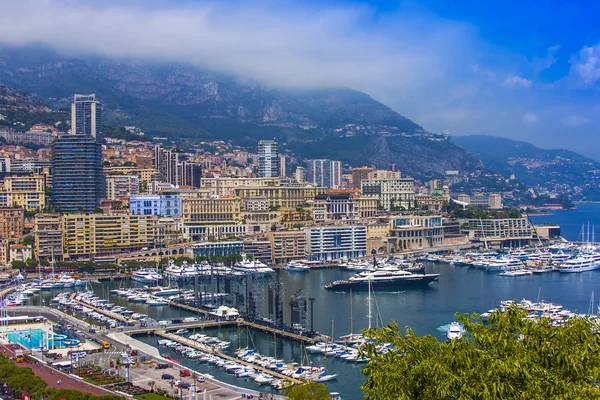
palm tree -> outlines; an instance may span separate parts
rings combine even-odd
[[[152,380],[148,382],[148,384],[150,387],[152,392],[154,392],[155,381]]]

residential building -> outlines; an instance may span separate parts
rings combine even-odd
[[[137,195],[139,191],[140,182],[138,176],[134,175],[108,175],[106,178],[106,200],[124,200],[129,199],[130,196]]]
[[[283,264],[293,260],[305,259],[306,255],[306,235],[304,231],[300,230],[293,230],[291,231],[278,231],[266,233],[267,240],[270,242],[272,254],[271,259],[274,264]]]
[[[414,180],[410,178],[391,179],[383,178],[381,179],[368,179],[361,182],[362,187],[361,190],[363,195],[376,196],[384,210],[389,211],[394,211],[402,208],[406,209],[410,209],[414,207],[415,194],[414,185]]]
[[[373,168],[368,168],[370,167],[362,166],[364,167],[357,168],[353,168],[352,171],[352,187],[355,189],[361,190],[361,182],[368,179],[368,173],[373,172]]]
[[[258,177],[269,178],[280,177],[280,161],[278,151],[278,142],[271,140],[261,140],[258,144]]]
[[[24,262],[28,260],[33,258],[32,248],[28,245],[18,244],[9,245],[9,262],[20,261]]]
[[[316,186],[331,188],[341,188],[342,184],[341,163],[340,161],[334,161],[326,159],[314,159],[310,160],[307,160],[307,168],[306,181]]]
[[[284,155],[280,155],[279,158],[279,167],[280,169],[279,176],[285,178],[287,175],[287,168],[289,160],[289,158],[288,157]]]
[[[426,194],[416,194],[415,196],[416,208],[423,210],[427,210],[436,212],[440,212],[445,204],[448,202],[449,196],[434,195]]]
[[[261,187],[265,186],[272,187],[280,186],[280,180],[278,177],[272,178],[254,178],[232,177],[224,177],[220,178],[201,178],[201,188],[210,190],[211,194],[219,196],[231,196],[235,195],[235,189],[241,187]]]
[[[6,239],[10,239],[12,240],[20,238],[22,236],[24,227],[24,208],[0,208],[0,240]]]
[[[129,200],[129,209],[131,213],[138,215],[169,216],[174,217],[178,217],[182,216],[182,199],[177,193],[171,192],[165,192],[149,195],[139,195],[131,196]]]
[[[35,255],[38,260],[55,261],[61,261],[63,258],[63,236],[62,217],[57,214],[36,214],[34,220],[34,229],[33,229],[35,241]]]
[[[352,193],[340,193],[330,192],[332,193],[316,195],[312,207],[313,218],[316,223],[352,222],[356,222],[360,216],[358,203],[353,197]]]
[[[0,159],[0,173],[4,173],[11,172],[11,159],[7,157],[3,157],[1,158]]]
[[[505,247],[518,248],[529,244],[534,237],[532,229],[527,218],[508,218],[504,219],[472,219],[468,221],[469,236],[471,240],[476,240],[484,243],[489,247],[498,247],[503,248]]]
[[[71,106],[71,134],[76,135],[97,138],[101,138],[102,130],[102,108],[100,103],[96,99],[95,94],[86,95],[76,94],[74,96],[74,101]]]
[[[46,160],[27,158],[29,159],[20,159],[11,161],[11,171],[15,173],[30,174],[39,175],[43,175],[45,179],[45,186],[52,186],[51,164],[51,160]]]
[[[235,196],[243,199],[253,197],[264,197],[268,200],[270,208],[293,209],[306,203],[312,202],[317,195],[327,193],[327,189],[323,187],[305,186],[289,186],[267,187],[258,187],[240,187],[235,189]]]
[[[12,174],[5,176],[0,185],[0,207],[22,207],[27,210],[39,210],[45,208],[45,179],[43,175],[25,174]]]
[[[361,219],[366,218],[375,217],[379,212],[378,205],[379,201],[377,196],[360,195],[354,197],[358,203],[359,213]]]
[[[159,175],[159,179],[163,182],[169,183],[175,186],[187,186],[200,187],[201,183],[202,169],[201,164],[187,160],[185,154],[177,150],[164,148],[161,146],[154,146],[152,153],[152,167],[158,171]]]
[[[9,240],[4,239],[0,239],[0,267],[8,266],[9,264],[9,252],[8,248],[9,244]]]
[[[62,223],[64,250],[64,257],[69,260],[106,256],[140,249],[144,247],[153,247],[157,240],[163,236],[156,224],[156,217],[145,215],[121,214],[112,215],[96,214],[64,214],[62,218]]]
[[[390,231],[388,241],[389,247],[388,251],[395,251],[418,250],[442,245],[444,237],[442,217],[438,215],[429,216],[413,215],[405,215],[398,217],[393,217],[390,221]]]
[[[297,182],[300,183],[304,183],[306,180],[307,173],[306,172],[306,168],[302,167],[303,166],[298,166],[295,171],[294,177]]]
[[[265,238],[251,238],[243,240],[243,253],[253,257],[253,259],[258,260],[262,262],[267,264],[272,263],[272,251],[271,242]]]
[[[100,141],[97,137],[79,135],[62,135],[52,144],[53,203],[63,212],[93,212],[105,196],[105,181],[102,168],[102,150]],[[96,128],[92,129],[96,135],[100,133]]]
[[[366,226],[338,225],[336,226],[311,227],[303,228],[306,234],[307,250],[309,258],[313,260],[326,261],[363,257],[367,255]]]

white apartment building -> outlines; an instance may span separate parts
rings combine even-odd
[[[415,198],[414,181],[412,178],[401,178],[395,179],[380,178],[364,180],[361,183],[361,190],[362,194],[376,196],[384,209],[387,211],[394,211],[403,208],[408,210],[414,207]]]
[[[303,229],[306,235],[307,256],[312,260],[327,261],[347,258],[347,259],[367,256],[366,226],[339,225],[338,226],[308,227]]]

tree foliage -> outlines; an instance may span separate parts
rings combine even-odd
[[[311,382],[306,383],[292,386],[286,390],[286,395],[288,399],[293,400],[330,400],[330,397],[327,388],[328,387],[321,383]]]
[[[514,306],[505,311],[493,313],[485,323],[477,314],[457,316],[467,332],[462,339],[441,342],[432,336],[418,336],[408,327],[403,335],[395,323],[382,329],[366,332],[377,340],[365,349],[369,361],[363,372],[368,378],[362,388],[366,399],[533,399],[600,399],[600,391],[596,385],[600,378],[600,338],[595,332],[594,321],[586,318],[573,320],[560,327],[552,326],[544,319],[538,322],[525,319],[526,313]],[[377,343],[393,343],[394,349],[384,354],[378,354],[375,348]]]

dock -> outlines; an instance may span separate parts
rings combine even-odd
[[[287,376],[280,373],[258,365],[251,363],[232,357],[210,347],[181,336],[169,333],[163,330],[155,331],[155,334],[164,338],[198,350],[208,354],[212,354],[226,360],[238,363],[262,372],[276,378],[286,380],[296,384],[302,383],[302,381]]]
[[[101,309],[80,301],[78,300],[74,300],[76,303],[82,306],[92,309],[97,312],[102,314],[117,321],[127,323],[131,322],[130,320],[121,315],[107,310]]]
[[[306,342],[312,344],[319,342],[325,341],[325,342],[330,340],[330,338],[324,335],[316,336],[312,338],[297,333],[291,332],[278,328],[272,326],[255,323],[247,321],[242,318],[239,318],[235,321],[229,321],[230,324],[235,323],[239,326],[243,326],[269,333],[275,334],[279,336],[302,342]],[[208,311],[200,308],[172,301],[168,305],[199,314],[208,315]],[[178,325],[175,329],[183,327],[190,328],[200,328],[208,326],[201,322],[199,323],[195,323],[183,325]]]

